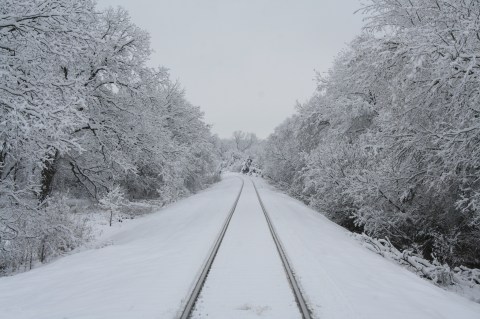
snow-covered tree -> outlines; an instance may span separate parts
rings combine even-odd
[[[248,133],[241,131],[234,131],[231,138],[218,140],[217,145],[222,161],[222,169],[224,169],[240,173],[247,159],[251,159],[254,167],[258,170],[261,170],[263,163],[263,140],[259,139],[254,133]]]
[[[480,49],[478,30],[480,7],[478,1],[442,0],[370,0],[364,5],[367,21],[364,32],[354,40],[346,51],[341,53],[329,73],[318,78],[318,90],[310,101],[298,108],[298,113],[278,127],[267,141],[265,171],[269,177],[306,202],[327,213],[331,218],[348,227],[378,237],[387,237],[400,248],[413,248],[429,259],[434,253],[440,260],[455,264],[480,265],[480,232],[478,199],[480,190],[480,135],[478,53]]]
[[[67,190],[73,195],[98,200],[120,185],[125,189],[127,198],[159,198],[166,203],[205,187],[215,179],[216,169],[215,144],[208,125],[203,122],[201,111],[186,100],[181,88],[170,80],[165,68],[152,69],[146,65],[150,52],[149,35],[131,22],[127,12],[120,8],[97,11],[94,1],[86,0],[0,0],[0,261],[0,272],[7,272],[26,263],[26,256],[43,261],[66,245],[73,246],[79,242],[75,236],[63,237],[62,232],[51,231],[50,220],[67,221],[53,217],[60,209],[52,209]],[[57,238],[73,238],[69,244],[60,243]]]

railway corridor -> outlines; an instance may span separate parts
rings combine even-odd
[[[206,190],[162,209],[155,213],[109,228],[110,233],[105,235],[92,246],[21,274],[0,278],[0,319],[238,319],[301,319],[473,319],[478,319],[480,312],[479,304],[442,289],[361,246],[347,231],[296,200],[280,192],[259,178],[228,174],[218,183]],[[285,255],[292,272],[286,271],[253,185],[253,181]]]
[[[192,318],[221,318],[238,319],[257,318],[302,318],[298,308],[279,255],[266,221],[252,183],[246,178],[243,190],[229,226],[192,314]]]

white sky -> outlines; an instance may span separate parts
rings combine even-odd
[[[269,135],[277,125],[293,113],[295,101],[305,102],[315,90],[314,69],[324,73],[330,67],[335,56],[361,30],[362,16],[353,12],[360,7],[359,0],[97,0],[100,7],[120,5],[129,11],[133,22],[150,33],[153,51],[152,66],[164,66],[170,69],[172,79],[178,79],[186,90],[187,99],[203,109],[207,123],[213,124],[213,132],[222,137],[230,137],[233,131],[238,130],[255,133],[263,138]]]

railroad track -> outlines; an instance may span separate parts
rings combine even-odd
[[[286,254],[284,249],[278,237],[275,229],[272,223],[268,213],[264,205],[257,188],[255,184],[252,179],[252,183],[255,189],[256,194],[265,217],[270,230],[270,232],[274,241],[281,259],[290,285],[294,294],[296,302],[302,316],[302,319],[312,319],[311,313],[306,304],[305,300],[292,270]]]
[[[226,232],[236,208],[244,187],[244,181],[242,178],[242,185],[233,205],[209,255],[209,256],[203,267],[200,275],[187,301],[179,319],[189,319],[195,307],[196,302],[200,294],[212,265]],[[303,319],[312,319],[311,313],[307,306],[291,267],[286,254],[280,241],[266,209],[261,198],[255,183],[251,180],[261,207],[268,225],[270,232],[275,244],[280,257],[291,288],[301,315]]]
[[[240,190],[230,211],[218,236],[206,262],[194,287],[190,295],[179,319],[186,319],[190,318],[192,312],[195,306],[196,301],[206,280],[216,255],[222,242],[227,229],[234,213],[244,187],[244,180],[242,179],[242,184]]]

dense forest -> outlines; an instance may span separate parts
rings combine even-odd
[[[1,0],[0,5],[0,274],[10,273],[23,265],[37,261],[44,261],[51,256],[73,249],[84,241],[84,227],[70,212],[67,198],[85,198],[109,208],[118,206],[120,201],[154,198],[167,203],[203,188],[218,178],[215,139],[202,119],[203,115],[199,108],[186,101],[180,83],[172,82],[166,69],[146,67],[150,55],[149,34],[132,23],[127,12],[121,8],[99,11],[92,0]]]
[[[480,3],[475,0],[369,0],[360,11],[366,16],[364,29],[337,58],[328,74],[318,74],[316,92],[309,101],[298,106],[297,113],[278,126],[265,143],[264,174],[282,188],[352,231],[365,233],[376,238],[386,238],[399,249],[412,251],[429,259],[447,263],[452,266],[463,265],[480,268],[480,22]]]

